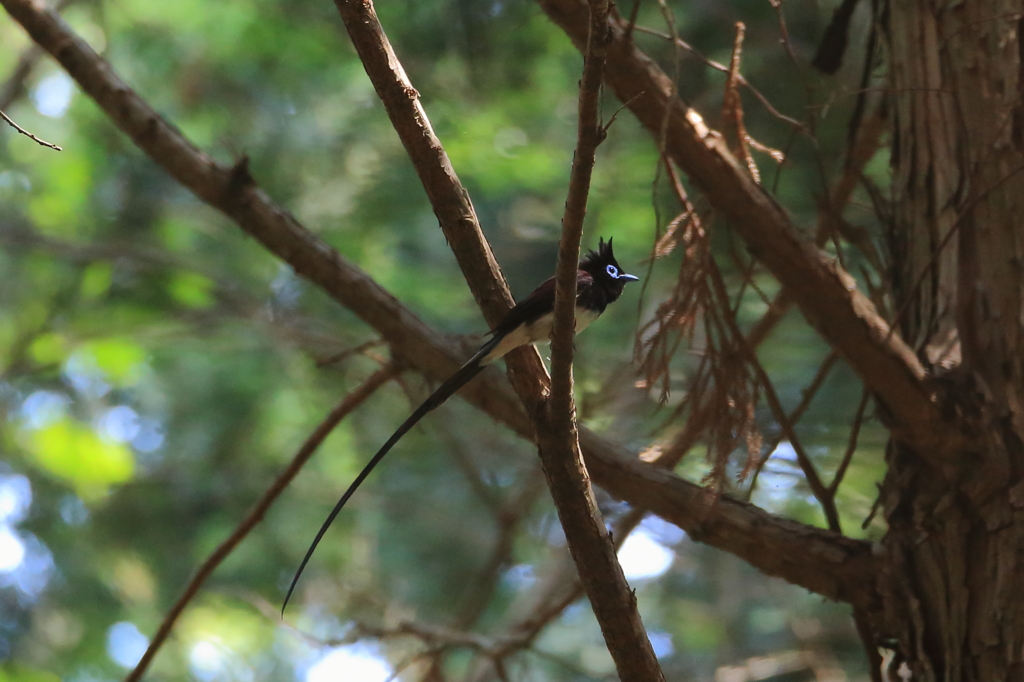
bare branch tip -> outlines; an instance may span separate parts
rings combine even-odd
[[[1,110],[0,111],[0,117],[5,121],[19,133],[28,137],[40,145],[57,151],[63,151],[62,147],[52,143],[43,140],[20,126]]]

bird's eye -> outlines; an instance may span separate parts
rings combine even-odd
[[[619,273],[617,268],[613,265],[606,265],[606,271],[609,276],[613,278],[617,278]]]

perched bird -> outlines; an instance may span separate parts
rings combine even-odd
[[[367,464],[342,496],[324,522],[313,540],[291,582],[282,607],[282,615],[306,565],[330,525],[356,490],[394,445],[426,414],[442,404],[488,365],[514,349],[524,345],[549,342],[553,327],[555,288],[555,278],[550,278],[534,290],[529,296],[512,308],[491,333],[492,338],[480,348],[476,354],[438,388],[393,434]],[[590,251],[578,265],[575,322],[576,333],[581,332],[602,314],[608,305],[620,297],[626,283],[639,280],[636,276],[624,273],[613,255],[611,237],[606,243],[602,238],[596,251]]]

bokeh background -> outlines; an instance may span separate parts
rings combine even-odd
[[[22,126],[65,149],[54,153],[5,127],[0,130],[0,680],[98,682],[124,677],[200,562],[229,534],[323,416],[388,355],[372,331],[182,188],[134,147],[51,59],[34,54],[21,28],[0,15],[0,107]],[[361,628],[387,628],[401,621],[449,624],[472,594],[483,600],[467,630],[495,633],[565,547],[531,447],[455,399],[408,435],[336,523],[314,558],[284,622],[277,615],[284,589],[315,530],[351,477],[431,387],[409,373],[384,387],[341,424],[261,524],[215,574],[184,615],[148,676],[155,679],[383,682],[394,674],[419,680],[416,638],[363,636]],[[487,331],[415,176],[330,2],[323,0],[78,0],[62,10],[67,20],[133,87],[200,147],[224,163],[248,154],[253,175],[268,193],[434,327],[455,335]],[[513,291],[520,297],[551,274],[573,145],[581,56],[535,4],[524,0],[413,0],[379,3],[377,11],[473,201]],[[620,554],[662,664],[671,680],[866,680],[866,662],[847,609],[771,578],[652,517],[627,538]],[[814,135],[799,134],[745,93],[746,124],[755,139],[788,155],[784,167],[755,151],[765,181],[802,229],[813,230],[821,194],[841,170],[849,120],[861,82],[867,18],[856,14],[847,61],[834,77],[821,76],[809,64],[837,2],[789,0],[781,4],[789,45],[781,43],[780,13],[766,0],[668,2],[680,36],[709,58],[728,64],[737,20],[747,24],[742,71],[782,113],[808,124]],[[585,424],[639,451],[665,439],[700,348],[679,349],[668,404],[635,383],[634,336],[672,286],[682,253],[649,263],[652,244],[676,212],[652,139],[623,111],[599,152],[585,244],[613,235],[620,264],[646,279],[577,341],[577,401]],[[585,600],[556,614],[530,649],[507,661],[510,680],[614,680],[613,666]],[[798,429],[821,468],[833,472],[846,448],[850,422],[862,392],[859,383],[841,363],[830,375]],[[787,407],[795,406],[828,350],[796,313],[789,313],[759,353]],[[824,526],[787,443],[780,442],[752,491],[747,480],[731,491],[778,513]],[[869,419],[838,499],[845,530],[861,538],[882,532],[876,525],[863,530],[881,474],[883,431]],[[636,42],[678,78],[679,91],[717,127],[725,76],[654,34],[637,31]],[[489,583],[483,579],[510,500],[522,501],[511,544]],[[739,312],[744,325],[758,319],[778,285],[759,273]],[[710,222],[716,254],[732,283],[738,282],[728,227]],[[473,649],[455,646],[444,659],[445,679],[461,679],[473,666]],[[877,234],[870,199],[859,191],[852,208],[857,223]],[[691,480],[702,481],[710,467],[698,449],[677,470]],[[640,26],[667,32],[661,8],[649,1],[638,12]],[[865,171],[884,187],[888,164],[883,150]],[[757,423],[767,437],[779,430],[763,407]],[[614,520],[626,506],[602,496],[602,509]],[[608,94],[605,119],[619,107]],[[328,361],[365,343],[364,351]]]

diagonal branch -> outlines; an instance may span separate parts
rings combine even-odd
[[[547,403],[542,401],[542,387],[533,381],[516,389],[537,421],[536,436],[549,485],[571,550],[622,680],[655,680],[663,678],[636,608],[635,598],[626,583],[592,494],[587,473],[580,455],[573,413],[571,363],[577,265],[588,192],[596,149],[603,136],[598,120],[598,103],[607,38],[607,2],[596,2],[591,10],[594,17],[581,86],[579,140],[570,180],[556,282],[556,326],[552,343],[553,390]],[[507,292],[496,265],[484,269],[479,266],[481,257],[490,257],[490,250],[479,228],[465,189],[461,186],[438,139],[434,135],[414,89],[391,48],[369,1],[336,0],[337,6],[365,68],[405,146],[466,277],[478,300],[483,304],[492,290]],[[535,363],[526,371],[539,378],[543,377]]]
[[[469,286],[492,329],[511,307],[513,300],[483,234],[468,194],[459,181],[419,102],[419,94],[409,80],[382,30],[371,2],[355,0],[335,0],[336,6],[366,71],[407,151],[425,188],[440,225],[458,261]],[[547,372],[535,348],[520,348],[507,355],[510,379],[527,406],[538,401],[548,385]],[[519,416],[518,431],[533,440],[533,426],[517,405],[511,409]],[[484,395],[478,380],[462,390],[463,396],[471,390]],[[444,380],[459,367],[455,364],[436,379]],[[413,344],[407,350],[418,354],[423,349]]]
[[[461,359],[449,339],[432,330],[382,287],[295,220],[286,210],[270,201],[250,177],[242,164],[233,169],[215,163],[169,124],[119,78],[108,65],[54,13],[28,0],[0,0],[0,4],[28,31],[33,40],[56,58],[78,84],[136,144],[169,174],[211,206],[231,217],[239,227],[300,274],[374,328],[409,366],[435,380],[444,380],[459,368]],[[758,569],[835,600],[873,608],[875,566],[870,543],[846,538],[769,514],[752,505],[723,497],[710,507],[702,488],[639,461],[636,454],[582,427],[579,439],[589,470],[595,481],[616,497],[653,512],[686,530],[696,539],[735,554]],[[526,438],[532,438],[532,428],[519,402],[492,370],[487,372],[460,392],[467,401]]]
[[[665,152],[699,184],[715,209],[727,218],[753,254],[764,263],[784,287],[812,326],[842,355],[893,417],[892,434],[922,457],[945,464],[969,449],[971,440],[965,426],[947,418],[926,380],[925,370],[911,349],[893,332],[868,298],[859,292],[853,278],[811,242],[798,234],[782,207],[750,177],[745,167],[730,154],[721,136],[710,130],[698,114],[672,95],[671,79],[627,38],[627,26],[619,19],[611,18],[612,44],[609,51],[606,81],[652,134],[660,138],[666,118]],[[588,23],[586,7],[577,0],[538,0],[545,13],[567,33],[581,51],[585,44]]]
[[[419,94],[408,78],[378,20],[372,3],[353,0],[334,0],[359,57],[419,177],[442,229],[479,305],[492,328],[499,322],[514,302],[488,243],[484,237],[470,198],[460,181],[446,153],[434,132],[420,101]]]
[[[845,602],[871,610],[878,608],[873,572],[875,563],[870,542],[853,539],[771,514],[754,505],[723,496],[711,504],[706,490],[658,467],[638,465],[625,448],[605,441],[591,431],[580,429],[580,443],[586,454],[588,468],[595,480],[614,497],[629,501],[639,500],[639,506],[680,527],[694,539],[736,555],[768,575],[779,577],[836,601]]]
[[[38,137],[34,134],[20,126],[4,112],[0,109],[0,118],[19,133],[31,139],[41,146],[47,147],[57,151],[62,151],[61,147],[53,143],[48,142]]]
[[[342,400],[315,429],[301,446],[290,463],[263,494],[246,517],[203,563],[164,619],[135,668],[125,677],[125,682],[136,682],[142,678],[156,654],[166,641],[177,620],[210,576],[263,518],[269,509],[327,437],[344,418],[358,407],[382,386],[397,375],[396,365],[391,364],[378,369]]]
[[[613,544],[595,500],[587,469],[581,456],[575,414],[572,367],[578,280],[577,266],[596,152],[606,133],[599,122],[600,93],[608,42],[609,0],[589,0],[590,23],[578,104],[578,134],[562,226],[555,283],[554,318],[551,342],[551,394],[536,413],[538,447],[548,482],[573,560],[622,682],[664,682],[664,677],[638,611],[636,599],[625,578]]]

